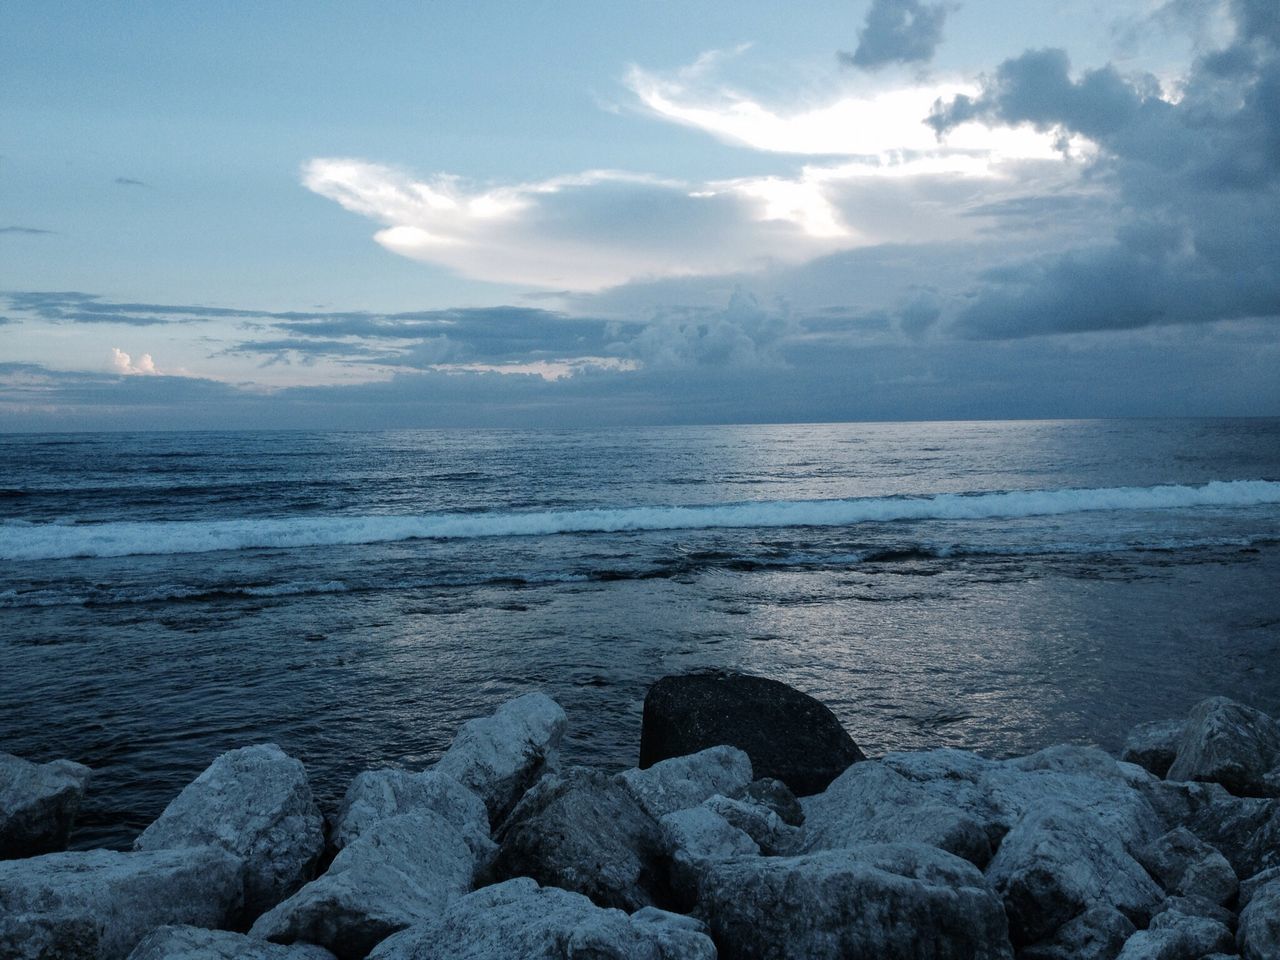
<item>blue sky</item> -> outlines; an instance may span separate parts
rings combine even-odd
[[[1263,0],[925,2],[914,0],[806,4],[802,12],[773,3],[336,3],[102,4],[10,1],[0,16],[0,429],[250,426],[554,425],[706,421],[1280,413],[1280,230],[1280,12]]]

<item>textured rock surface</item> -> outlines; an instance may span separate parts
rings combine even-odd
[[[499,879],[527,876],[547,886],[554,886],[584,894],[599,905],[632,911],[664,901],[666,885],[661,862],[662,848],[658,826],[620,782],[597,771],[575,768],[543,779],[528,792],[513,811],[499,834],[499,852],[492,868]]]
[[[821,702],[778,681],[733,672],[716,672],[664,677],[651,686],[645,698],[639,766],[645,769],[660,761],[724,744],[739,748],[749,756],[756,776],[779,779],[799,796],[819,792],[852,763],[866,759],[831,711]]]
[[[1221,784],[1234,794],[1246,796],[1275,795],[1277,785],[1267,777],[1280,765],[1280,724],[1262,712],[1222,697],[1214,697],[1197,704],[1190,713],[1175,758],[1166,775],[1169,780],[1211,781]]]
[[[1238,885],[1236,874],[1224,856],[1214,848],[1205,843],[1184,827],[1178,827],[1156,839],[1138,854],[1138,860],[1168,893],[1179,896],[1201,896],[1218,904],[1225,904],[1235,898]]]
[[[745,800],[765,805],[774,811],[786,824],[799,827],[803,825],[804,815],[803,807],[792,791],[781,781],[771,778],[762,778],[753,781],[741,789],[727,794],[731,798]]]
[[[1223,853],[1239,877],[1251,877],[1268,868],[1280,865],[1280,800],[1223,796],[1198,807],[1185,821],[1185,825],[1200,838]]]
[[[557,763],[557,749],[567,726],[563,709],[554,701],[541,693],[530,693],[517,698],[501,706],[492,716],[474,719],[464,724],[434,769],[453,778],[479,795],[488,809],[491,825],[498,826],[523,793]]]
[[[333,844],[339,848],[343,848],[380,821],[389,817],[426,811],[438,814],[458,829],[481,865],[491,860],[497,848],[491,839],[487,810],[479,796],[453,778],[435,770],[415,773],[394,769],[381,769],[359,773],[347,789],[333,832]]]
[[[1240,952],[1248,960],[1274,960],[1280,956],[1280,874],[1272,874],[1266,882],[1248,885],[1248,898],[1240,914],[1237,935]]]
[[[745,753],[733,747],[715,746],[687,756],[674,757],[659,762],[645,769],[630,769],[618,775],[618,780],[653,818],[658,819],[667,814],[696,806],[714,794],[727,795],[746,788],[753,780],[751,762]]]
[[[766,805],[740,799],[732,799],[719,794],[706,799],[703,805],[749,836],[765,855],[774,856],[800,852],[802,831],[784,822],[774,810]]]
[[[1018,960],[1114,960],[1126,941],[1135,931],[1134,925],[1120,912],[1108,906],[1094,906],[1064,924],[1048,939],[1019,950]]]
[[[167,923],[215,927],[225,924],[242,906],[244,863],[218,846],[128,853],[101,850],[50,854],[29,859],[0,862],[0,956],[8,960],[109,960],[126,957],[147,932]]]
[[[67,760],[57,760],[44,764],[36,764],[6,753],[0,753],[0,859],[34,856],[64,849],[80,803],[91,775],[89,767]]]
[[[322,945],[341,958],[361,958],[382,939],[413,924],[433,919],[453,900],[470,891],[475,868],[474,857],[458,829],[436,813],[425,812],[392,817],[375,823],[339,853],[327,872],[254,922],[250,935],[282,943],[304,942]]]
[[[991,844],[983,824],[964,810],[936,797],[926,788],[908,779],[882,763],[871,761],[848,767],[823,793],[803,799],[805,825],[804,846],[809,851],[847,847],[868,843],[893,842],[921,843],[940,848],[983,867],[992,856]]]
[[[937,960],[1007,960],[1012,957],[1002,905],[979,871],[967,862],[930,846],[909,844],[881,844],[788,857],[741,857],[711,863],[700,883],[698,914],[707,921],[724,960],[789,957],[818,959],[854,957],[912,960],[925,956]]]
[[[333,954],[315,945],[279,945],[227,931],[211,930],[188,926],[163,926],[144,937],[127,960],[333,960]]]
[[[1165,720],[1140,724],[1132,729],[1125,740],[1121,756],[1122,760],[1139,765],[1158,777],[1164,777],[1175,758],[1186,726],[1186,720]]]
[[[647,908],[630,917],[620,910],[599,908],[584,896],[552,887],[539,887],[532,879],[520,878],[486,888],[455,901],[437,921],[411,928],[383,942],[370,956],[379,960],[568,960],[713,960],[717,953],[699,921]]]
[[[222,754],[175,798],[134,844],[137,851],[217,845],[245,861],[245,911],[249,919],[280,902],[309,879],[324,849],[323,821],[313,799],[304,766],[272,743],[243,748]]]
[[[1048,801],[1026,816],[1007,834],[986,873],[1005,901],[1013,943],[1020,946],[1053,937],[1058,928],[1092,906],[1109,906],[1126,915],[1137,926],[1144,926],[1164,894],[1126,850],[1118,838],[1091,811],[1065,801]]]
[[[1209,954],[1224,952],[1233,949],[1234,944],[1230,929],[1216,920],[1169,911],[1156,916],[1148,929],[1136,932],[1125,944],[1119,955],[1120,960],[1196,960]]]

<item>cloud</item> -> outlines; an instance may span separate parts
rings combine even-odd
[[[18,225],[9,225],[5,226],[0,226],[0,235],[53,235],[55,231]]]
[[[129,187],[146,187],[149,185],[141,180],[120,176],[115,178],[113,182],[117,185]]]
[[[1115,190],[1124,217],[1107,242],[1083,244],[1057,254],[1020,259],[983,275],[956,319],[954,328],[969,337],[1004,338],[1072,331],[1121,329],[1160,324],[1199,323],[1254,317],[1280,317],[1280,147],[1280,21],[1275,4],[1237,1],[1229,5],[1236,32],[1229,44],[1202,54],[1177,86],[1167,89],[1149,74],[1125,74],[1110,65],[1073,76],[1064,50],[1032,50],[1001,64],[976,96],[962,95],[936,105],[930,121],[943,137],[957,124],[1027,125],[1059,137],[1085,136],[1098,146],[1087,175]]]
[[[155,375],[159,372],[156,368],[152,356],[148,353],[142,354],[136,361],[127,353],[116,347],[112,347],[110,362],[111,369],[115,372],[124,375]]]
[[[866,70],[877,70],[892,63],[922,63],[931,60],[937,46],[942,42],[942,31],[949,8],[945,3],[927,4],[914,0],[873,0],[864,25],[859,32],[859,44],[852,54],[840,52],[842,62]]]

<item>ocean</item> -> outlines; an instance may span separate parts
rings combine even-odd
[[[643,693],[657,677],[714,665],[778,678],[825,700],[868,754],[951,745],[1001,757],[1068,740],[1116,749],[1132,723],[1181,714],[1199,698],[1220,693],[1280,714],[1280,419],[830,424],[517,431],[115,433],[0,436],[0,749],[39,761],[68,756],[96,769],[72,847],[126,846],[217,753],[271,740],[305,761],[322,806],[333,809],[354,772],[381,764],[428,765],[462,722],[523,691],[546,690],[570,713],[565,760],[617,770],[636,763]]]

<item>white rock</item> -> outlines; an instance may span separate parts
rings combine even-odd
[[[0,862],[0,955],[7,960],[114,960],[125,958],[146,933],[166,923],[214,927],[226,924],[242,907],[244,863],[218,846],[128,853],[100,850],[50,854],[29,859]]]
[[[497,826],[523,794],[545,771],[556,764],[556,752],[566,727],[565,711],[554,701],[541,693],[530,693],[517,698],[501,706],[492,716],[470,720],[462,726],[449,748],[433,769],[452,777],[478,794],[485,803],[492,823]]]
[[[384,941],[373,952],[369,960],[564,960],[574,957],[593,960],[716,960],[715,948],[698,921],[646,908],[630,917],[620,910],[596,907],[587,897],[557,888],[539,886],[530,878],[519,878],[480,890],[453,902],[437,921],[416,926]]]
[[[676,811],[665,816],[659,821],[664,846],[673,856],[682,854],[695,859],[720,858],[744,855],[759,855],[760,847],[745,831],[733,825],[719,813],[707,806],[702,805],[689,809]]]
[[[480,865],[487,864],[496,852],[496,846],[491,839],[488,815],[484,804],[477,794],[451,777],[436,770],[414,773],[393,768],[361,772],[356,776],[345,794],[333,834],[333,844],[341,850],[379,821],[394,816],[425,811],[436,813],[455,826],[461,833]]]
[[[179,794],[135,842],[136,851],[216,845],[245,860],[245,912],[250,919],[289,896],[310,878],[324,847],[323,820],[315,804],[304,766],[272,743],[225,752]]]
[[[277,945],[229,931],[211,930],[188,926],[163,926],[148,934],[129,955],[128,960],[335,960],[330,952],[314,945]]]
[[[251,926],[250,935],[281,943],[305,942],[322,945],[340,958],[361,958],[380,940],[415,923],[436,918],[451,901],[470,891],[475,869],[475,858],[458,829],[438,814],[427,811],[379,820],[342,850],[325,873],[259,919]]]
[[[1233,794],[1255,796],[1275,795],[1277,785],[1267,777],[1280,765],[1280,724],[1262,712],[1222,697],[1216,697],[1200,702],[1189,714],[1176,756],[1166,775],[1167,779],[1185,781],[1210,781],[1220,783]]]
[[[715,794],[727,795],[746,788],[753,780],[751,762],[745,752],[731,746],[715,746],[690,755],[663,760],[645,769],[629,769],[616,777],[655,820],[670,813],[694,807]]]
[[[91,775],[89,767],[67,760],[58,760],[39,765],[6,753],[0,753],[0,859],[34,856],[63,849]]]

